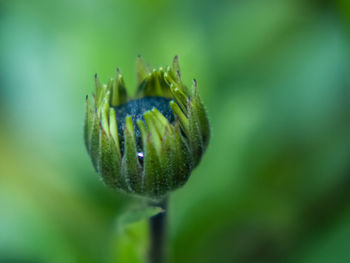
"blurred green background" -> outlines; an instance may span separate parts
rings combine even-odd
[[[118,262],[116,243],[119,234],[115,230],[116,218],[135,200],[106,188],[95,173],[85,150],[82,134],[86,95],[93,91],[93,75],[97,72],[103,82],[114,76],[115,68],[119,67],[131,92],[136,91],[136,56],[141,53],[148,63],[156,67],[170,65],[175,54],[179,55],[184,80],[189,86],[192,78],[196,78],[211,120],[212,136],[210,146],[201,163],[185,186],[171,195],[170,206],[169,237],[171,244],[171,263],[240,262],[246,263],[275,262],[350,262],[350,33],[350,2],[346,0],[235,0],[179,0],[175,1],[149,0],[120,1],[76,0],[0,0],[0,237],[0,263],[25,262],[46,263],[95,262],[110,263]]]

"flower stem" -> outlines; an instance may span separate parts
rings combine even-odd
[[[149,255],[150,263],[165,263],[166,234],[167,222],[167,216],[168,196],[161,201],[156,203],[151,203],[151,205],[161,207],[164,211],[150,218],[150,248]]]

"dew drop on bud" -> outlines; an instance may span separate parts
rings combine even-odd
[[[144,156],[143,152],[138,152],[137,155],[140,163],[143,164],[143,160]]]

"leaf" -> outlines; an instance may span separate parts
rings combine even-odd
[[[163,212],[163,208],[151,206],[147,206],[145,207],[130,209],[123,214],[118,218],[116,226],[115,241],[113,248],[112,262],[144,263],[147,263],[147,255],[149,244],[149,232],[148,219],[153,216],[157,215],[159,213]]]
[[[139,221],[149,219],[149,218],[158,214],[164,211],[162,208],[154,206],[146,206],[148,207],[144,207],[136,209],[131,209],[127,211],[122,215],[119,218],[117,223],[117,227],[121,229],[128,227],[128,225],[135,223]]]

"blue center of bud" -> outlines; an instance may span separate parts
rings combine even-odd
[[[142,155],[142,145],[141,134],[137,124],[137,122],[140,118],[144,122],[144,118],[143,114],[147,111],[151,110],[154,108],[158,109],[170,123],[173,123],[175,120],[172,110],[169,103],[172,100],[167,98],[161,97],[144,97],[142,98],[128,101],[127,103],[114,107],[116,112],[116,116],[118,128],[119,138],[121,138],[120,146],[122,154],[124,149],[124,137],[125,119],[128,115],[132,118],[136,139],[137,149]]]

